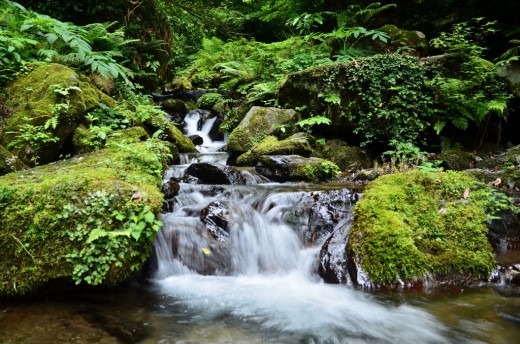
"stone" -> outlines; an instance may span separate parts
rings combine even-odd
[[[182,153],[186,153],[197,152],[195,146],[190,139],[185,136],[178,128],[165,117],[161,115],[155,115],[145,121],[146,126],[150,132],[155,132],[158,130],[163,130],[164,140],[171,142],[177,146],[178,152]]]
[[[233,167],[219,164],[201,163],[196,163],[189,166],[185,173],[188,175],[198,178],[198,182],[201,184],[212,184],[235,185],[242,185],[246,184],[246,179],[240,172],[240,171]]]
[[[297,155],[275,155],[271,156],[261,156],[255,168],[258,173],[272,180],[279,181],[295,181],[299,180],[310,181],[316,181],[334,178],[339,171],[338,167],[330,161],[324,159],[313,157],[307,158]]]
[[[245,152],[252,148],[255,142],[275,132],[281,126],[286,125],[290,126],[295,124],[299,119],[299,115],[295,110],[289,109],[268,108],[253,106],[248,112],[241,122],[231,133],[228,140],[228,150],[240,152]]]
[[[499,75],[504,78],[507,82],[511,90],[516,97],[520,97],[520,63],[517,61],[511,61],[498,70]]]
[[[204,223],[206,229],[211,236],[218,241],[222,242],[226,241],[229,235],[228,222],[228,211],[226,205],[218,201],[216,201],[211,203],[207,206],[201,210],[200,216],[200,220]]]
[[[309,157],[313,151],[308,139],[313,140],[312,136],[302,133],[298,133],[284,140],[279,140],[274,136],[269,136],[253,146],[250,150],[237,158],[237,165],[242,166],[252,166],[256,164],[260,156],[265,155],[289,155],[294,154]]]

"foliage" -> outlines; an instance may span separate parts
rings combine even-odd
[[[361,134],[363,138],[362,146],[385,142],[392,139],[401,142],[410,142],[416,144],[422,141],[436,113],[432,91],[427,88],[428,71],[425,67],[418,65],[414,58],[393,54],[391,55],[380,55],[358,61],[353,64],[358,68],[345,69],[345,79],[350,81],[345,86],[349,92],[353,92],[357,97],[350,100],[350,104],[340,104],[346,111],[346,117],[356,125],[355,133]],[[336,84],[330,84],[328,93],[335,88]]]
[[[78,26],[27,10],[21,6],[10,1],[3,1],[1,5],[0,20],[3,24],[0,34],[0,58],[3,62],[2,80],[9,80],[12,76],[7,76],[6,71],[12,71],[28,62],[35,61],[59,62],[73,66],[87,69],[104,77],[120,78],[130,83],[131,72],[115,59],[122,57],[121,48],[125,45],[135,41],[125,39],[123,30],[108,31],[111,24],[91,24],[84,26]]]
[[[328,125],[332,122],[331,121],[330,119],[324,116],[314,116],[299,121],[295,124],[297,125],[303,129],[308,132],[311,132],[313,126],[323,124]]]
[[[218,93],[210,92],[203,95],[198,99],[197,103],[197,107],[201,108],[202,109],[210,109],[217,103],[221,101],[224,99],[222,95]]]
[[[431,42],[433,46],[446,52],[461,67],[457,72],[449,71],[439,74],[433,78],[431,85],[435,89],[439,104],[443,109],[435,125],[435,129],[439,134],[448,122],[461,129],[466,129],[470,123],[479,127],[486,124],[492,114],[496,114],[499,118],[504,119],[506,115],[507,104],[511,96],[504,81],[499,78],[497,74],[496,66],[482,58],[485,49],[478,43],[485,37],[495,32],[493,22],[483,23],[481,18],[472,23],[463,22],[454,25],[451,33],[443,32]]]
[[[384,152],[383,155],[389,157],[391,165],[407,165],[416,166],[423,165],[428,162],[428,158],[430,155],[430,153],[421,151],[421,149],[412,143],[408,142],[402,142],[395,140],[390,140],[389,145],[395,149],[389,150]]]
[[[131,250],[126,243],[129,238],[138,241],[143,241],[143,236],[148,243],[163,223],[156,219],[149,205],[146,204],[146,196],[137,191],[132,198],[110,193],[104,190],[100,190],[93,192],[89,192],[82,205],[77,205],[70,203],[64,206],[63,210],[58,218],[63,221],[71,221],[76,225],[63,233],[73,242],[83,243],[82,247],[73,251],[66,256],[67,261],[73,265],[73,278],[77,284],[83,281],[93,285],[101,284],[106,277],[112,265],[119,267],[123,266],[121,261],[126,255],[135,256],[140,253]],[[107,231],[108,225],[116,229]]]

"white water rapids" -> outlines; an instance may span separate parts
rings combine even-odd
[[[173,211],[162,215],[163,226],[154,243],[156,266],[154,283],[164,298],[165,307],[182,315],[182,324],[202,326],[205,339],[179,339],[176,343],[211,343],[215,342],[242,343],[446,343],[449,330],[433,316],[413,305],[384,302],[365,292],[337,285],[325,284],[316,273],[320,247],[305,247],[301,227],[308,222],[308,218],[296,220],[291,217],[291,212],[310,199],[311,192],[301,190],[303,186],[272,184],[237,186],[190,185],[181,183],[180,193],[176,197]],[[226,206],[229,235],[224,243],[215,241],[207,232],[199,217],[203,208],[213,202],[220,202]],[[222,161],[223,157],[217,154],[185,155],[181,160],[183,166],[170,168],[165,177],[180,177],[190,163],[205,161]],[[222,340],[215,329],[215,324],[225,328],[240,329],[240,338]],[[200,118],[198,113],[191,113],[185,120],[189,133],[200,132],[197,128]],[[203,137],[209,148],[212,143],[205,133]],[[338,221],[342,225],[349,221]]]

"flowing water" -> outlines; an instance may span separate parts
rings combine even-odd
[[[27,303],[12,303],[0,305],[0,343],[325,343],[516,343],[520,337],[520,290],[508,286],[455,288],[438,291],[381,291],[359,290],[341,285],[325,284],[316,273],[320,247],[325,237],[309,243],[309,227],[313,220],[310,210],[319,191],[337,189],[349,195],[342,185],[279,184],[267,182],[250,171],[242,171],[249,176],[247,185],[203,185],[182,183],[171,212],[161,215],[164,225],[155,240],[147,279],[138,278],[129,286],[117,291],[85,292]],[[214,144],[207,136],[201,154],[184,154],[178,166],[172,166],[165,174],[165,180],[182,177],[187,167],[196,162],[224,163],[228,155],[217,151],[222,143]],[[225,222],[219,230],[209,233],[208,224],[213,225],[219,221],[202,221],[201,216],[211,205]],[[353,202],[343,207],[344,218],[335,222],[335,230],[347,230],[352,220],[351,208],[356,197],[352,197]],[[207,133],[209,128],[191,123],[189,130]]]

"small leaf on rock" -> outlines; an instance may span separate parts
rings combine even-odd
[[[137,192],[134,192],[131,199],[135,201],[136,202],[140,202],[142,198],[142,195],[140,191],[135,191]]]
[[[466,188],[464,193],[463,196],[463,197],[465,200],[469,197],[470,193],[470,188]]]
[[[438,214],[444,214],[448,211],[447,208],[441,208],[438,212]]]
[[[501,178],[496,178],[496,180],[489,183],[491,185],[496,187],[497,186],[501,184],[502,182]]]

